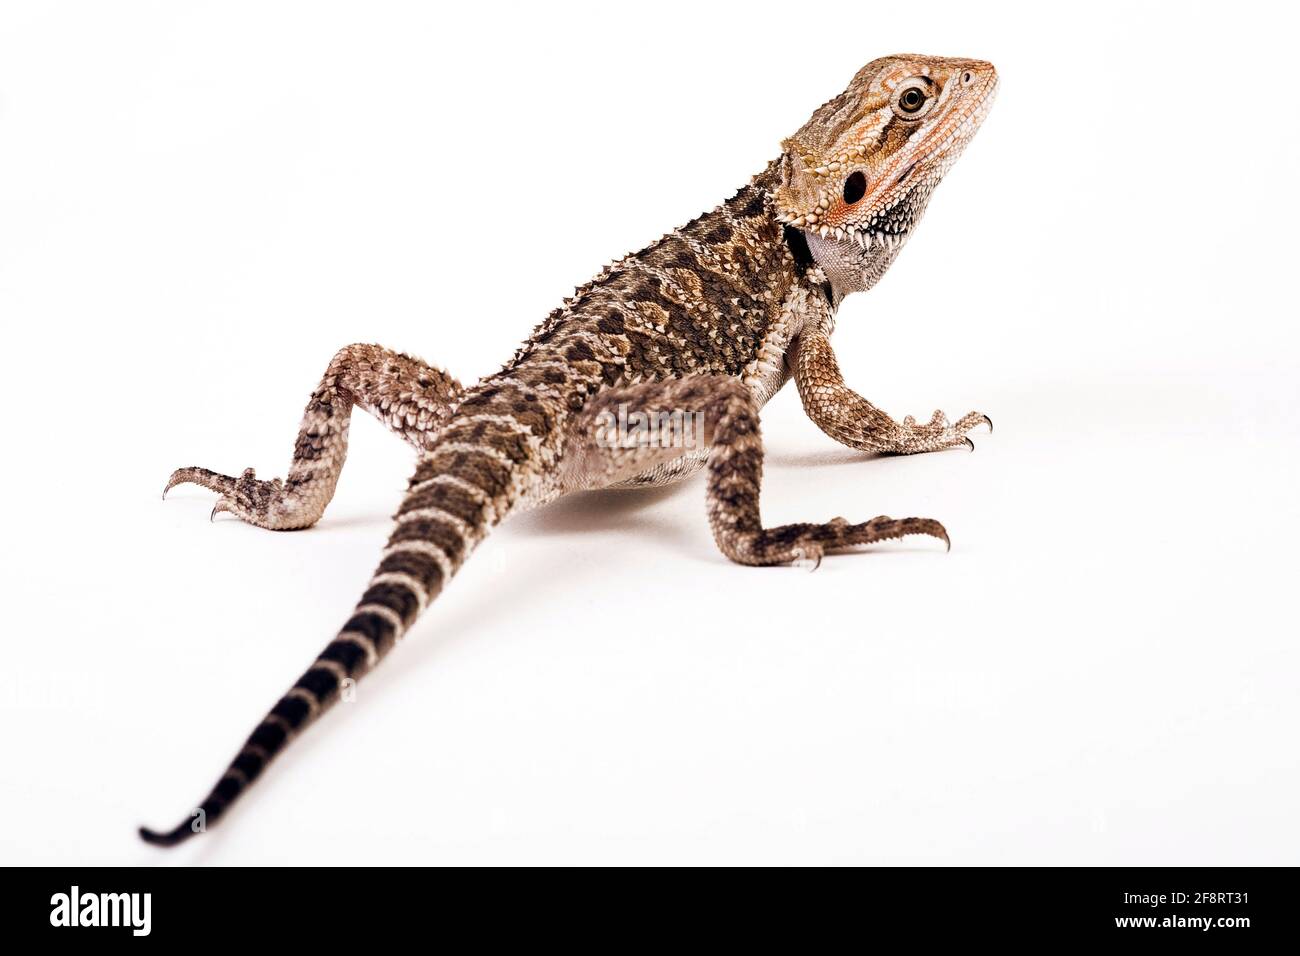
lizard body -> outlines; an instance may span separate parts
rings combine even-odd
[[[966,432],[987,418],[974,412],[951,424],[939,411],[925,424],[893,420],[844,384],[830,342],[836,310],[845,295],[870,288],[893,262],[924,210],[934,188],[974,134],[992,102],[998,79],[992,66],[982,61],[905,55],[875,60],[858,72],[846,91],[822,106],[767,167],[721,206],[606,268],[545,319],[500,371],[469,387],[413,357],[372,345],[352,345],[337,353],[308,403],[287,478],[260,482],[250,468],[237,478],[198,468],[178,469],[166,487],[192,482],[220,493],[213,514],[226,511],[262,528],[291,530],[315,524],[331,498],[344,461],[351,409],[362,406],[418,450],[419,460],[377,570],[347,623],[255,730],[194,816],[213,824],[293,737],[339,698],[340,687],[377,665],[449,581],[488,532],[511,514],[581,489],[666,484],[706,467],[709,520],[720,550],[739,564],[765,565],[820,559],[823,553],[917,533],[949,540],[937,520],[917,518],[763,526],[758,513],[762,458],[757,412],[791,377],[795,380],[806,412],[828,435],[853,448],[909,454],[967,444]],[[610,440],[606,430],[615,410],[630,408],[654,418],[689,411],[703,424],[699,447],[642,438]],[[169,832],[140,831],[150,843],[173,846],[202,828],[188,819]]]

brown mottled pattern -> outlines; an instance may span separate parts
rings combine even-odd
[[[723,205],[605,269],[545,319],[502,369],[468,388],[416,359],[375,346],[353,345],[337,353],[307,407],[286,480],[258,481],[250,469],[237,478],[198,468],[178,469],[167,484],[196,483],[220,494],[214,513],[229,512],[260,527],[288,531],[316,523],[332,496],[345,458],[352,406],[372,412],[421,453],[377,570],[344,627],[264,718],[200,806],[206,824],[213,824],[299,731],[340,698],[342,689],[382,660],[492,528],[514,512],[580,489],[671,482],[705,466],[708,519],[721,553],[744,565],[818,562],[825,553],[915,533],[948,540],[940,523],[924,518],[845,520],[764,527],[759,508],[763,455],[758,410],[793,375],[808,415],[828,434],[851,447],[902,453],[935,450],[966,442],[965,432],[986,418],[973,412],[952,425],[938,411],[927,425],[894,421],[844,384],[830,341],[836,309],[845,296],[876,283],[905,243],[938,183],[984,119],[997,84],[994,69],[981,61],[905,55],[873,61],[784,145],[782,154]],[[701,416],[704,451],[666,443],[602,441],[601,422],[626,406],[654,416],[685,412]],[[189,818],[169,832],[140,831],[148,842],[171,846],[195,833]]]
[[[331,500],[346,457],[351,410],[355,404],[370,412],[416,449],[426,448],[428,440],[449,418],[463,387],[452,376],[411,356],[375,345],[354,344],[337,351],[307,406],[286,480],[258,481],[250,468],[236,479],[200,467],[176,469],[164,488],[164,497],[171,488],[187,483],[198,484],[222,495],[211,513],[231,512],[249,523],[273,530],[294,530],[314,525]]]

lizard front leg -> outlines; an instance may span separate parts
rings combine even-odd
[[[222,495],[211,513],[230,512],[252,524],[274,530],[294,530],[314,525],[332,498],[346,457],[351,412],[354,405],[369,411],[395,433],[420,450],[426,449],[426,439],[447,421],[463,388],[452,376],[413,357],[375,345],[357,344],[345,347],[335,355],[306,408],[286,479],[258,480],[250,467],[238,478],[197,467],[180,468],[172,474],[162,494],[185,482],[200,485]]]
[[[845,385],[828,336],[821,329],[810,329],[801,334],[795,347],[794,366],[796,383],[806,414],[828,435],[846,446],[862,450],[900,454],[909,454],[939,450],[962,445],[975,446],[965,434],[982,422],[992,429],[992,421],[982,413],[972,412],[951,424],[942,411],[936,410],[929,422],[920,425],[909,415],[900,424]]]
[[[940,522],[922,518],[893,519],[881,516],[860,524],[837,518],[825,523],[800,523],[767,528],[761,522],[759,504],[763,452],[759,429],[758,407],[749,389],[738,380],[727,376],[696,376],[609,390],[597,396],[572,423],[563,454],[561,473],[565,490],[611,486],[676,459],[700,444],[708,447],[708,511],[711,528],[720,550],[731,560],[748,565],[776,565],[801,560],[819,561],[824,553],[911,534],[926,534],[948,542],[947,534]],[[638,421],[670,422],[666,437],[662,425],[656,433],[639,429],[629,434],[618,423],[643,415]]]

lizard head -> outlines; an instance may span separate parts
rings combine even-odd
[[[969,59],[900,55],[874,60],[856,74],[846,91],[823,105],[796,134],[783,142],[781,181],[774,194],[778,218],[792,228],[804,231],[814,257],[841,294],[870,287],[888,265],[922,215],[933,189],[965,148],[991,107],[997,84],[997,73],[991,63]]]

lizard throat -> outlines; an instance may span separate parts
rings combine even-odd
[[[814,261],[827,277],[833,290],[833,302],[837,303],[850,293],[868,290],[881,278],[906,242],[907,234],[870,234],[870,240],[860,244],[853,240],[822,236],[817,232],[809,232],[806,237],[806,243]]]

